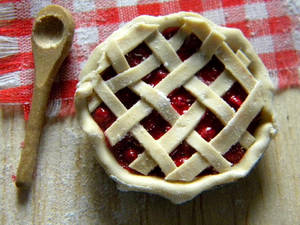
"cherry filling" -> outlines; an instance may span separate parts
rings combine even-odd
[[[176,32],[180,29],[177,27],[170,27],[166,29],[162,32],[162,35],[168,40],[176,34]]]
[[[161,80],[167,76],[168,72],[164,66],[162,64],[161,66],[153,71],[149,74],[143,78],[143,81],[152,86],[153,87],[157,85]]]
[[[182,144],[181,144],[174,150],[170,153],[171,158],[173,159],[177,167],[178,167],[184,163],[184,161],[185,161],[191,157],[196,151],[184,141]]]
[[[230,162],[234,164],[238,163],[242,158],[244,154],[247,151],[238,143],[234,145],[230,148],[231,149],[224,154],[224,158],[225,158]]]
[[[117,74],[111,65],[110,67],[106,69],[106,70],[102,72],[101,76],[104,81],[108,80],[112,78],[117,75]]]
[[[106,143],[120,165],[131,172],[138,173],[137,171],[131,169],[128,165],[135,160],[138,156],[138,154],[143,153],[144,149],[136,139],[130,135],[125,136],[120,142],[113,146],[112,147],[107,139]]]
[[[131,68],[139,64],[144,60],[149,57],[152,53],[152,52],[149,48],[145,43],[142,43],[133,50],[130,52],[125,56],[127,61]]]
[[[171,92],[168,96],[174,109],[181,115],[185,113],[189,108],[195,100],[195,98],[188,92],[182,87],[180,87]]]
[[[98,124],[103,131],[104,131],[109,127],[112,125],[112,124],[116,119],[115,115],[114,115],[108,107],[103,103],[101,103],[98,107],[92,114],[92,116],[97,124]]]
[[[116,95],[123,104],[127,109],[131,108],[140,98],[133,92],[128,88],[124,88],[120,90],[116,93]]]
[[[158,139],[166,133],[171,127],[169,123],[163,119],[157,111],[153,110],[151,114],[143,119],[143,120],[139,123],[143,125],[145,129],[149,132],[152,137],[157,140]]]
[[[233,86],[224,94],[223,99],[232,107],[237,111],[246,98],[247,96],[247,94],[240,84],[237,82],[235,82]]]
[[[214,114],[207,110],[204,115],[201,119],[199,123],[195,129],[202,137],[204,139],[209,142],[212,139],[221,131],[224,126],[223,125],[217,118]]]
[[[214,56],[213,56],[210,62],[205,66],[198,72],[197,71],[196,76],[200,78],[204,83],[208,85],[212,83],[224,70],[224,65]]]
[[[128,135],[112,147],[107,139],[106,141],[109,148],[121,166],[133,173],[139,173],[129,168],[129,164],[135,160],[144,149],[138,141],[130,135]],[[224,126],[213,113],[207,110],[196,127],[195,130],[208,142],[212,140],[223,128]],[[160,139],[172,126],[164,119],[163,119],[157,111],[153,110],[151,114],[144,118],[140,123],[155,140]],[[172,107],[181,115],[185,113],[195,101],[194,97],[182,87],[180,87],[171,92],[168,96],[170,100]],[[214,56],[209,63],[195,75],[206,84],[209,85],[224,71],[224,65]],[[237,111],[248,95],[237,81],[222,97],[227,103]],[[111,111],[103,102],[92,114],[94,119],[104,132],[117,119]],[[184,42],[177,53],[182,61],[186,60],[200,48],[202,42],[192,33]],[[126,55],[126,59],[131,67],[136,66],[152,54],[152,52],[144,42]],[[177,167],[181,166],[184,162],[192,156],[196,151],[184,141],[169,155],[174,161]],[[143,81],[154,87],[169,74],[165,67],[162,65],[143,78]],[[124,88],[115,94],[127,109],[131,108],[140,98],[136,95],[128,88]],[[223,156],[229,161],[234,164],[238,163],[241,159],[246,151],[238,142],[229,149]],[[112,67],[108,67],[101,75],[104,80],[108,80],[117,75]],[[178,31],[178,27],[171,27],[163,31],[162,34],[166,39],[170,39]],[[253,133],[260,121],[260,115],[258,115],[248,127],[248,131]],[[198,177],[214,174],[218,173],[212,166],[199,173]],[[156,167],[149,175],[164,177],[159,167]]]
[[[261,122],[261,111],[253,120],[248,127],[247,129],[248,133],[249,131],[253,136],[255,132],[257,127],[258,127]]]
[[[177,50],[177,53],[179,57],[182,61],[184,61],[197,51],[200,47],[202,43],[195,34],[191,34],[184,42],[181,47]]]

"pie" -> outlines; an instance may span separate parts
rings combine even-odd
[[[98,160],[110,177],[117,182],[120,190],[132,190],[157,194],[169,199],[176,204],[190,200],[203,191],[219,185],[233,181],[246,175],[260,158],[275,133],[273,113],[271,108],[273,89],[267,70],[248,41],[239,30],[220,27],[196,13],[181,12],[174,14],[156,17],[142,16],[136,18],[116,31],[93,51],[81,73],[75,96],[76,106],[79,121],[83,129],[87,134],[96,151]]]

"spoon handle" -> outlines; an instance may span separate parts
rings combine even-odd
[[[17,172],[16,183],[16,187],[29,187],[32,181],[33,173],[36,163],[37,154],[39,143],[41,133],[45,119],[45,114],[47,107],[48,98],[50,90],[51,89],[45,86],[41,88],[36,85],[34,87],[32,103],[29,119],[26,125],[25,132],[24,148],[23,148],[19,165]]]

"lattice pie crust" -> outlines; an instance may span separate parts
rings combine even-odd
[[[158,17],[140,16],[116,31],[93,51],[80,75],[80,80],[76,93],[76,104],[77,112],[80,123],[96,150],[98,160],[111,178],[118,182],[120,190],[130,190],[141,191],[158,194],[167,198],[177,204],[191,199],[201,192],[217,185],[224,184],[245,176],[260,158],[275,131],[273,127],[273,116],[271,108],[272,92],[272,85],[269,79],[267,71],[249,43],[239,30],[220,27],[200,15],[193,13],[182,12],[175,14]],[[106,144],[107,140],[112,147],[129,133],[146,149],[128,166],[141,174],[131,173],[120,165]],[[224,127],[211,141],[207,142],[194,129],[207,108],[223,123]],[[173,127],[156,141],[140,123],[154,109]],[[180,115],[173,109],[167,96],[171,92],[178,87],[182,87],[197,99],[184,114]],[[217,79],[208,86],[194,75],[209,62],[214,55],[224,64],[225,69]],[[244,89],[249,94],[237,112],[220,97],[237,81]],[[103,133],[90,114],[99,106],[101,102],[105,103],[118,119]],[[191,33],[197,36],[203,42],[198,51],[182,62],[176,52]],[[152,50],[152,55],[135,67],[130,67],[124,56],[143,42]],[[197,151],[181,165],[177,167],[169,155],[183,140]],[[141,98],[129,110],[124,106],[114,93],[127,87]],[[170,73],[154,87],[142,81],[144,77],[162,64]],[[222,156],[236,143],[240,143],[243,148],[247,150],[240,161],[234,165]],[[250,123],[260,112],[261,122],[253,135],[246,130]],[[118,75],[104,82],[100,74],[111,65]],[[179,27],[178,31],[168,40],[160,33],[168,27]],[[219,173],[198,177],[197,175],[210,165]],[[149,172],[158,165],[165,177],[148,176]]]

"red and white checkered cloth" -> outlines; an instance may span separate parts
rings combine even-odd
[[[295,10],[289,10],[281,0],[223,0],[147,0],[71,0],[1,0],[0,5],[0,104],[24,104],[25,118],[27,117],[31,100],[34,77],[34,65],[30,42],[33,20],[40,9],[50,4],[58,4],[70,10],[76,22],[76,28],[74,40],[71,52],[59,72],[58,81],[54,83],[51,99],[49,105],[48,116],[60,116],[69,115],[74,112],[73,99],[79,72],[93,49],[114,31],[128,21],[142,14],[153,15],[164,15],[180,11],[191,11],[198,12],[218,24],[241,29],[245,35],[250,41],[268,69],[275,86],[279,89],[287,88],[293,86],[300,86],[298,71],[300,60],[300,25]]]

